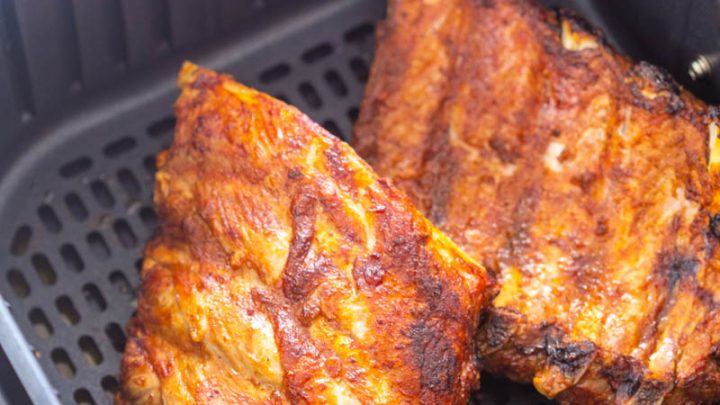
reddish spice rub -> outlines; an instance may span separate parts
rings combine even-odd
[[[158,156],[155,201],[160,225],[157,234],[146,247],[137,315],[128,324],[128,342],[123,359],[118,404],[161,403],[356,404],[427,404],[464,403],[478,379],[474,334],[492,291],[488,274],[427,221],[389,183],[377,177],[352,150],[294,108],[221,75],[186,63],[178,77],[182,93],[176,105],[177,125],[173,146]]]
[[[572,17],[543,10],[533,2],[520,0],[391,0],[387,20],[378,28],[378,46],[354,138],[358,151],[381,175],[390,177],[433,222],[463,248],[497,274],[502,288],[479,334],[479,352],[486,370],[520,381],[533,382],[539,391],[564,403],[706,404],[720,402],[720,312],[719,231],[720,220],[718,114],[677,86],[666,74],[646,63],[634,64],[611,49],[588,27]]]

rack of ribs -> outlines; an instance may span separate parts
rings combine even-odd
[[[465,403],[478,377],[474,334],[483,308],[490,304],[492,282],[488,274],[418,212],[400,192],[379,177],[351,149],[294,108],[214,72],[186,63],[178,79],[182,93],[176,105],[177,125],[173,146],[158,156],[155,202],[159,218],[159,231],[146,247],[137,313],[129,323],[129,337],[123,359],[118,404],[175,403],[344,404]]]
[[[720,145],[717,141],[720,115],[677,86],[664,72],[646,63],[633,63],[607,46],[599,34],[566,12],[550,12],[527,0],[390,0],[387,19],[378,28],[378,45],[353,142],[362,157],[401,188],[430,220],[498,277],[500,290],[477,336],[484,369],[523,382],[532,382],[541,393],[564,403],[702,404],[720,402],[720,192]]]

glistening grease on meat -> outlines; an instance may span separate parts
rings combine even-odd
[[[159,232],[146,247],[137,315],[129,322],[129,336],[123,359],[118,404],[201,403],[256,404],[463,404],[478,378],[474,338],[481,310],[488,304],[491,283],[485,271],[427,221],[387,182],[379,178],[352,150],[294,108],[216,73],[186,63],[178,79],[182,93],[176,105],[177,125],[173,146],[158,156],[155,202],[159,218]]]
[[[485,369],[523,382],[533,382],[539,391],[564,403],[709,404],[720,400],[720,312],[719,231],[720,220],[718,114],[675,85],[662,71],[645,63],[634,64],[607,47],[599,36],[571,16],[544,11],[533,2],[520,0],[391,0],[387,20],[378,28],[378,46],[353,142],[380,175],[390,177],[431,220],[465,250],[497,273],[502,288],[479,334],[479,349]]]

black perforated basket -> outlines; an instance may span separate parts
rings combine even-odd
[[[0,355],[0,380],[10,401],[39,403],[110,403],[119,383],[116,377],[125,340],[124,325],[134,310],[142,248],[155,226],[152,198],[155,153],[171,144],[174,124],[172,105],[177,94],[174,81],[181,61],[187,58],[208,67],[233,74],[239,80],[292,103],[346,141],[358,111],[374,43],[374,23],[384,15],[385,1],[366,0],[284,1],[275,0],[49,1],[1,1],[0,37],[4,45],[0,59],[0,116],[4,133],[0,141],[0,298],[0,342],[12,369]],[[545,404],[530,388],[486,378],[485,389],[475,396],[478,404]],[[7,387],[16,377],[23,385]]]

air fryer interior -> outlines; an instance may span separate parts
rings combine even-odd
[[[171,106],[177,94],[174,82],[180,62],[186,58],[219,71],[231,73],[239,80],[292,103],[346,141],[357,114],[372,57],[375,22],[384,17],[384,0],[242,0],[203,0],[124,2],[43,2],[33,8],[21,1],[4,1],[1,9],[9,18],[0,19],[0,36],[8,46],[0,59],[0,121],[5,129],[0,141],[0,294],[9,305],[0,307],[0,340],[13,368],[0,352],[0,405],[4,394],[9,401],[26,402],[28,397],[38,403],[110,403],[118,384],[116,376],[125,339],[124,325],[134,310],[142,248],[154,229],[156,220],[152,203],[154,155],[171,143],[174,124]],[[475,402],[486,404],[534,404],[549,403],[529,388],[486,377]],[[626,16],[641,15],[619,2],[547,1],[573,5],[591,20],[612,28],[613,14],[622,6]],[[654,47],[637,47],[637,38],[626,30],[611,31],[610,40],[637,54],[653,58]],[[687,54],[697,51],[680,37],[667,39]],[[679,76],[684,73],[684,58],[669,64]],[[706,82],[700,91],[711,99],[714,93],[712,82]],[[638,1],[636,7],[652,7],[649,1]]]

